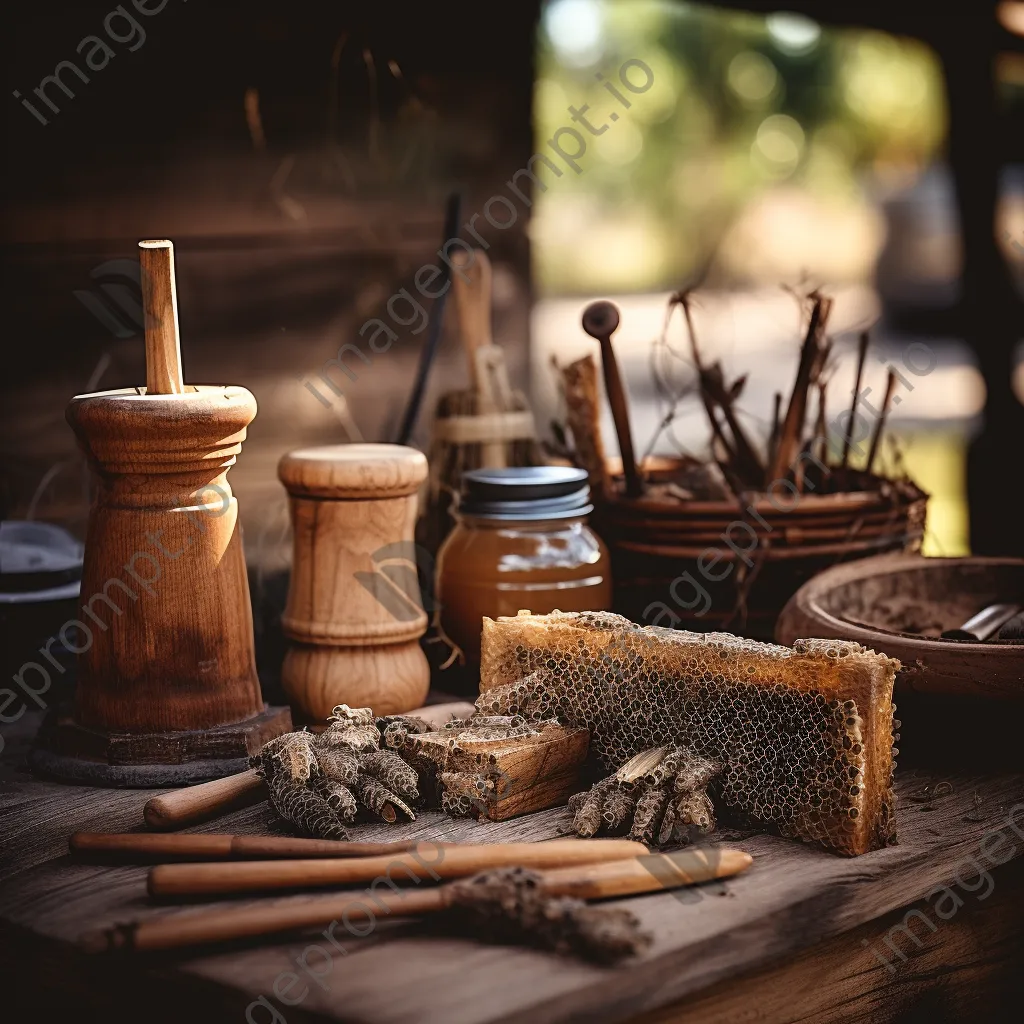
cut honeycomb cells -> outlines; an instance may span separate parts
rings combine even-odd
[[[772,827],[783,835],[821,843],[842,853],[856,854],[894,842],[892,684],[899,663],[847,641],[802,640],[792,649],[718,633],[702,634],[637,625],[612,613],[554,613],[544,616],[521,615],[483,622],[480,714],[522,716],[528,723],[550,719],[591,732],[591,752],[612,772],[635,754],[656,746],[683,745],[727,765],[715,787],[716,802],[744,820]]]

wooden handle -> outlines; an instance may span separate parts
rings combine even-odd
[[[144,806],[144,819],[150,827],[159,831],[169,831],[182,828],[258,802],[267,797],[265,785],[255,771],[250,770],[245,772],[157,796],[149,800]]]
[[[347,923],[386,916],[416,916],[444,909],[450,902],[450,886],[427,889],[374,893],[371,900],[363,892],[298,899],[285,903],[239,908],[220,908],[170,916],[90,933],[82,938],[81,946],[92,953],[119,948],[151,950],[190,946],[314,928],[342,918]],[[741,850],[709,849],[640,856],[604,863],[561,868],[542,872],[543,888],[547,895],[594,899],[661,891],[737,874],[750,866],[753,858]]]
[[[753,859],[743,851],[732,849],[709,848],[679,851],[669,854],[653,854],[607,863],[560,868],[544,872],[544,888],[553,895],[570,896],[586,900],[623,896],[663,889],[671,889],[735,875],[749,868]]]
[[[453,287],[460,337],[466,354],[474,389],[480,391],[480,382],[475,355],[478,348],[492,345],[491,314],[492,267],[484,250],[476,249],[471,254],[460,250],[453,255]]]
[[[145,326],[147,394],[184,394],[179,338],[173,254],[173,244],[167,240],[145,240],[139,242],[141,271],[141,281]]]
[[[300,930],[343,919],[346,924],[389,917],[416,916],[444,909],[451,900],[446,886],[415,890],[403,889],[398,892],[378,891],[369,896],[364,892],[320,896],[267,905],[248,906],[243,908],[221,908],[168,915],[154,919],[90,932],[80,938],[80,946],[86,952],[103,952],[117,949],[154,950],[194,946]]]
[[[493,363],[495,356],[491,328],[492,267],[484,250],[477,249],[471,254],[461,251],[454,254],[453,287],[460,335],[469,366],[470,376],[476,397],[476,413],[481,416],[504,410],[499,401],[493,379],[487,368],[489,362]],[[480,465],[489,468],[504,468],[507,464],[505,444],[498,442],[487,442],[480,446]]]
[[[282,836],[241,836],[221,834],[89,833],[84,831],[70,836],[69,847],[74,853],[111,856],[123,861],[160,859],[195,860],[304,858],[370,857],[409,851],[416,847],[416,840],[380,843],[336,841]]]
[[[583,311],[582,324],[585,331],[600,342],[605,385],[619,446],[625,479],[627,496],[638,497],[643,493],[643,485],[637,469],[631,434],[626,393],[612,345],[611,339],[620,322],[619,312],[612,302],[600,301],[591,304]]]
[[[379,877],[406,879],[439,879],[465,877],[487,869],[513,865],[542,869],[635,857],[648,851],[641,844],[625,840],[555,840],[550,842],[446,846],[422,841],[413,851],[396,855],[333,860],[262,861],[226,864],[174,864],[157,866],[150,871],[148,885],[150,894],[157,897],[212,896],[241,892],[347,885],[370,882]]]

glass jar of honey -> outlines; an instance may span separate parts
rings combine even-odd
[[[456,524],[438,552],[438,597],[441,607],[441,624],[447,636],[464,650],[469,668],[479,665],[482,618],[512,615],[525,608],[538,615],[554,611],[609,610],[612,598],[609,554],[602,540],[587,526],[587,515],[593,510],[585,471],[561,466],[473,470],[463,475],[463,491],[456,515]]]

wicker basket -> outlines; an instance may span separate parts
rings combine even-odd
[[[771,641],[776,620],[786,602],[809,577],[838,562],[893,551],[918,552],[923,537],[927,495],[907,481],[890,481],[866,474],[846,472],[842,483],[859,489],[795,495],[785,489],[772,496],[749,494],[743,499],[687,500],[651,487],[644,497],[628,500],[615,486],[596,512],[594,524],[611,549],[616,610],[636,621],[701,631],[723,629]],[[664,465],[657,476],[669,479]],[[839,484],[837,476],[825,482]]]

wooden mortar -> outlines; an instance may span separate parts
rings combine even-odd
[[[351,444],[302,449],[285,455],[279,466],[279,477],[289,493],[294,542],[292,575],[282,625],[285,633],[296,642],[286,654],[281,683],[293,704],[312,720],[323,721],[337,704],[373,708],[377,715],[403,713],[422,705],[429,687],[429,665],[418,641],[428,626],[418,587],[413,536],[417,511],[417,492],[427,475],[427,459],[416,449],[390,444]]]
[[[96,490],[87,528],[79,614],[72,648],[78,655],[78,683],[72,717],[58,715],[44,730],[39,766],[63,774],[126,786],[192,781],[240,771],[248,754],[292,725],[287,710],[265,708],[256,671],[250,600],[235,498],[227,478],[257,407],[246,388],[231,386],[188,386],[182,383],[171,242],[140,242],[146,331],[147,386],[75,396],[65,414],[94,472]]]

